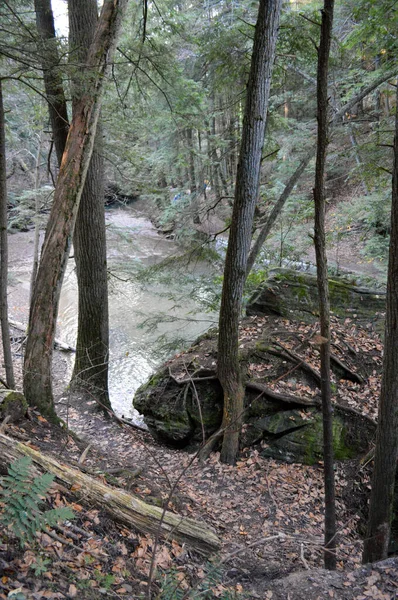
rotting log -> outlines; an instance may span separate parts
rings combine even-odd
[[[205,525],[194,520],[162,510],[162,508],[148,504],[124,490],[113,488],[65,464],[60,463],[50,456],[42,453],[5,435],[0,434],[0,472],[5,474],[7,465],[23,456],[29,456],[33,461],[32,469],[38,473],[44,471],[52,473],[56,479],[64,484],[73,485],[75,494],[76,489],[80,489],[82,496],[81,501],[87,504],[94,505],[104,510],[115,520],[142,533],[154,535],[159,531],[163,538],[176,540],[180,543],[185,544],[199,553],[206,556],[220,550],[220,540],[213,531]]]

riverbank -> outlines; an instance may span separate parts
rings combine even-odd
[[[148,434],[111,420],[96,411],[95,403],[66,392],[58,398],[58,408],[69,428],[78,438],[58,430],[32,411],[30,421],[8,427],[6,433],[23,440],[67,463],[106,480],[112,485],[128,490],[150,503],[163,506],[182,516],[199,520],[216,531],[222,545],[220,553],[211,564],[181,544],[169,541],[156,543],[152,536],[129,531],[110,521],[105,511],[86,506],[84,489],[62,492],[62,501],[75,507],[80,532],[72,547],[68,545],[68,526],[64,527],[56,540],[49,539],[43,556],[48,560],[48,576],[40,579],[40,593],[58,594],[38,597],[72,597],[96,599],[107,594],[130,599],[144,598],[154,554],[158,565],[155,578],[151,583],[151,598],[163,598],[160,589],[181,589],[181,596],[191,590],[193,598],[207,587],[209,598],[230,597],[241,599],[268,598],[286,600],[286,586],[279,580],[290,573],[301,571],[288,591],[292,600],[327,597],[332,586],[335,598],[353,600],[371,591],[373,598],[389,598],[390,573],[377,568],[364,573],[355,568],[360,566],[364,521],[369,482],[369,465],[359,468],[357,461],[338,462],[336,468],[339,540],[338,545],[338,575],[335,587],[328,576],[313,570],[322,566],[323,512],[323,472],[321,462],[314,465],[287,464],[262,456],[261,446],[243,449],[236,468],[221,464],[217,452],[204,464],[199,464],[194,453],[163,447]],[[369,332],[357,327],[354,320],[350,323],[346,341],[354,349],[364,349],[377,360],[364,393],[347,389],[359,409],[375,415],[379,390],[380,340]],[[34,551],[28,547],[9,563],[18,573],[26,598],[36,598],[27,565]],[[241,344],[256,344],[262,333],[264,320],[252,317],[251,324],[241,330]],[[301,324],[275,318],[271,327],[277,331],[290,327],[292,332],[306,333]],[[99,591],[104,580],[98,573],[111,573],[113,578],[108,580],[106,591]],[[306,394],[306,390],[299,387],[294,393]],[[211,359],[197,355],[198,361]],[[89,561],[82,558],[91,552]],[[342,395],[345,387],[339,386]],[[57,558],[61,551],[63,560]]]

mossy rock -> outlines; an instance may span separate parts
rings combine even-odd
[[[152,433],[163,442],[179,447],[183,447],[194,439],[201,439],[203,430],[206,436],[210,435],[221,425],[223,397],[221,386],[217,379],[191,382],[180,384],[170,375],[168,368],[159,371],[144,385],[137,390],[134,399],[134,407],[144,415],[145,422]]]
[[[296,409],[280,411],[253,421],[247,429],[246,436],[250,435],[259,439],[259,434],[267,445],[263,451],[263,455],[289,462],[301,462],[305,464],[314,464],[323,458],[323,428],[321,406],[302,409]],[[354,458],[366,452],[372,439],[375,437],[376,429],[375,423],[360,414],[342,407],[335,407],[333,413],[333,425],[334,455],[336,460],[345,460]]]
[[[28,406],[27,402],[23,394],[14,390],[3,389],[5,390],[0,390],[0,419],[2,420],[8,416],[9,416],[11,422],[16,422],[22,419],[26,413]]]
[[[318,293],[316,276],[310,273],[294,271],[290,269],[279,268],[271,271],[268,280],[251,296],[246,309],[248,315],[261,314],[275,314],[308,322],[312,322],[318,319]],[[384,290],[373,290],[359,285],[353,280],[342,277],[329,278],[330,305],[332,313],[339,317],[354,317],[371,322],[377,322],[382,320],[385,310],[386,295]]]
[[[163,442],[176,447],[183,447],[192,442],[201,442],[204,433],[207,439],[220,425],[222,420],[223,402],[222,387],[215,376],[216,350],[216,331],[201,337],[187,352],[173,358],[137,390],[134,400],[134,407],[143,414],[145,422],[153,435]],[[317,394],[307,401],[268,397],[247,385],[246,390],[242,446],[249,446],[261,442],[267,444],[266,454],[290,462],[315,463],[322,459],[323,449],[322,418],[321,406]],[[335,454],[337,459],[353,458],[366,452],[374,436],[376,427],[374,422],[351,409],[335,406],[334,414]],[[253,339],[252,343],[240,349],[242,369],[247,377],[246,363],[268,365],[262,379],[252,379],[266,385],[268,376],[272,381],[287,371],[284,359],[267,353],[269,341]],[[294,383],[316,391],[317,386],[307,372],[297,369],[294,373]]]

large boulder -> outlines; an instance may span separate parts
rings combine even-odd
[[[148,382],[137,390],[134,399],[134,407],[145,416],[145,422],[152,433],[162,441],[177,447],[183,447],[193,440],[202,438],[203,432],[207,437],[219,427],[222,417],[223,395],[221,386],[218,380],[214,378],[206,379],[207,371],[203,370],[190,379],[181,378],[179,380],[171,375],[170,368],[162,369],[152,376]]]
[[[251,297],[246,308],[248,315],[269,314],[280,315],[290,319],[302,320],[308,322],[315,321],[318,317],[319,311],[317,283],[316,275],[305,272],[301,272],[283,268],[271,270],[268,280],[261,285]],[[385,311],[386,295],[385,290],[370,289],[359,284],[355,280],[342,277],[329,278],[330,305],[332,313],[338,317],[353,317],[377,324],[382,318]]]
[[[260,444],[265,455],[291,462],[313,463],[322,459],[322,417],[319,393],[319,376],[315,378],[316,372],[292,361],[296,366],[290,375],[285,375],[293,368],[286,361],[286,354],[272,345],[274,326],[271,318],[267,330],[264,322],[261,339],[257,335],[240,346],[241,365],[246,381],[244,423],[242,441],[243,446]],[[153,435],[163,442],[178,447],[200,442],[218,429],[222,420],[223,392],[216,375],[217,341],[216,332],[210,332],[184,353],[173,358],[135,392],[134,407],[143,414],[146,423]],[[336,406],[334,412],[335,456],[339,459],[352,458],[366,452],[374,436],[376,427],[373,421],[351,409]],[[287,387],[279,392],[271,389],[267,385],[282,377]],[[242,321],[242,330],[253,328],[253,321],[249,318]],[[302,389],[309,390],[309,396],[303,397],[299,395]],[[298,395],[291,393],[293,389],[298,390]]]
[[[313,464],[323,459],[323,428],[321,407],[319,403],[315,407],[286,409],[286,407],[262,417],[247,417],[243,440],[247,446],[254,441],[261,441],[263,446],[262,455],[282,460],[286,462],[300,462],[306,464]],[[361,455],[368,450],[370,441],[375,438],[376,424],[370,419],[353,410],[335,405],[333,417],[333,433],[334,455],[337,460],[347,460]]]

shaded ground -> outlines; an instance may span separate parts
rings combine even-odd
[[[52,506],[71,504],[77,516],[73,524],[65,524],[57,531],[38,534],[38,544],[20,549],[10,532],[0,528],[0,598],[8,598],[10,592],[18,590],[26,598],[128,598],[246,598],[306,600],[331,598],[353,600],[398,598],[397,561],[363,569],[360,565],[367,497],[369,490],[369,465],[355,462],[339,463],[336,468],[339,537],[338,550],[338,573],[330,574],[322,571],[323,512],[322,465],[286,464],[261,456],[261,447],[244,449],[236,468],[221,464],[217,452],[203,466],[194,459],[194,454],[161,446],[149,434],[115,422],[96,412],[95,401],[63,392],[68,365],[57,351],[54,369],[59,412],[69,428],[66,432],[50,426],[42,417],[31,411],[31,419],[19,425],[7,426],[6,433],[51,453],[59,460],[77,465],[80,458],[80,468],[115,485],[126,488],[146,500],[181,514],[203,521],[216,530],[222,541],[222,552],[210,563],[172,541],[160,543],[155,550],[155,540],[120,526],[109,519],[106,514],[85,505],[84,490],[53,489],[48,501]],[[372,417],[376,416],[382,346],[378,337],[364,328],[357,328],[354,319],[338,324],[336,344],[345,341],[354,351],[365,353],[368,359],[368,381],[361,392],[351,382],[338,386],[339,401]],[[261,337],[264,320],[253,319],[251,326],[242,329],[242,343],[252,342]],[[13,258],[15,270],[31,268],[26,259],[25,234],[21,234],[21,244]],[[276,330],[291,328],[291,332],[309,336],[308,326],[279,319],[273,323]],[[158,565],[154,579],[148,587],[149,567],[155,558]],[[24,297],[17,299],[26,322],[27,290]],[[281,390],[294,392],[288,382],[281,380],[274,385]],[[309,349],[305,359],[317,368],[317,356]],[[21,354],[21,334],[15,330],[17,354]],[[21,360],[16,360],[19,387]],[[179,482],[172,496],[170,492],[178,476]],[[82,453],[89,448],[84,460]]]
[[[244,449],[236,468],[221,464],[217,452],[203,466],[194,459],[194,454],[160,446],[146,433],[106,418],[95,410],[95,402],[63,393],[58,399],[59,412],[69,427],[80,439],[51,426],[39,415],[31,413],[32,420],[18,426],[8,426],[6,433],[23,439],[62,460],[76,465],[84,449],[90,446],[80,468],[107,480],[110,484],[126,488],[149,502],[162,505],[182,515],[201,520],[215,529],[222,541],[221,554],[210,563],[174,542],[160,543],[156,550],[157,570],[150,592],[150,598],[218,598],[270,598],[298,600],[330,597],[351,600],[369,598],[396,598],[395,565],[360,571],[360,566],[365,505],[369,486],[368,466],[352,462],[338,463],[336,470],[339,538],[338,550],[339,576],[311,570],[322,566],[323,513],[322,466],[287,465],[261,456],[261,447]],[[3,576],[0,582],[0,598],[6,598],[9,591],[20,587],[26,598],[76,598],[122,597],[131,599],[145,596],[155,543],[153,539],[121,527],[109,520],[106,515],[84,505],[84,490],[69,491],[58,488],[50,497],[51,504],[67,503],[76,509],[77,521],[60,529],[55,538],[46,533],[39,535],[40,547],[18,550],[12,538],[3,530],[0,551],[0,566]],[[368,384],[361,393],[351,384],[339,386],[340,399],[368,414],[375,415],[378,394],[381,347],[379,339],[351,322],[338,327],[337,336],[366,355],[375,368],[369,373]],[[264,319],[252,318],[250,327],[242,328],[242,344],[251,343],[261,335]],[[276,330],[289,329],[308,333],[305,325],[276,319],[272,323]],[[39,560],[47,561],[40,576],[33,577]],[[302,572],[287,583],[279,582],[280,578],[297,571]],[[305,357],[317,368],[317,360],[315,352]],[[170,492],[177,477],[181,478],[172,496]],[[285,386],[281,379],[276,386]]]

